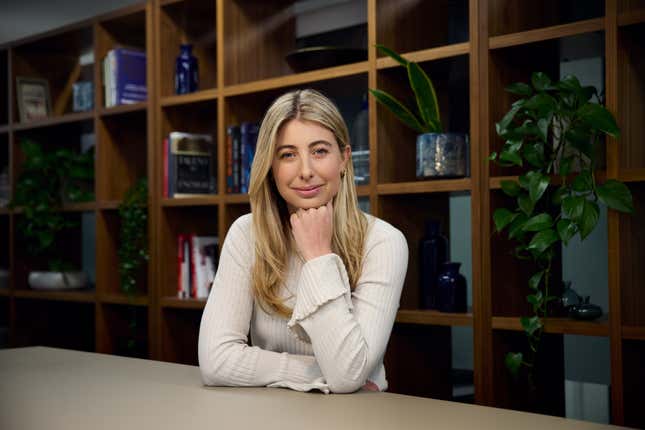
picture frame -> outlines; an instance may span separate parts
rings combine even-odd
[[[16,92],[20,122],[28,122],[46,119],[50,116],[52,111],[49,84],[46,79],[29,77],[24,77],[20,76],[16,78]]]

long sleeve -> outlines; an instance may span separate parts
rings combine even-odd
[[[355,289],[351,294],[345,267],[340,258],[335,254],[330,254],[308,261],[303,267],[293,315],[288,324],[289,328],[303,340],[310,341],[317,361],[331,391],[335,393],[354,392],[365,384],[367,378],[382,361],[399,305],[400,297],[408,263],[408,249],[406,240],[400,232],[382,221],[376,220],[378,229],[366,244],[365,255],[362,273]]]
[[[302,391],[316,389],[329,393],[316,360],[313,356],[274,352],[248,345],[248,335],[254,302],[250,284],[250,274],[253,257],[252,242],[249,238],[250,225],[248,216],[237,220],[230,229],[223,246],[217,273],[202,316],[198,345],[199,364],[203,381],[206,385],[231,386],[283,386]]]

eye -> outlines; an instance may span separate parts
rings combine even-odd
[[[327,148],[323,147],[319,147],[314,149],[313,153],[315,156],[322,157],[329,153],[329,151]]]
[[[279,159],[289,159],[295,157],[295,153],[291,152],[283,152],[279,155]]]

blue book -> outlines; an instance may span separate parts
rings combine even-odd
[[[241,149],[240,153],[241,157],[240,188],[240,193],[248,193],[248,187],[249,185],[251,168],[255,152],[259,128],[257,124],[253,123],[245,122],[240,125],[241,143]]]
[[[114,48],[115,64],[114,76],[116,104],[129,104],[141,102],[147,100],[146,67],[146,56],[145,52],[137,50],[124,48]]]

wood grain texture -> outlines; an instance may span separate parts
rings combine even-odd
[[[490,49],[497,49],[514,46],[521,45],[566,37],[604,30],[604,19],[598,18],[585,21],[526,31],[500,36],[491,37],[489,43]]]
[[[582,321],[569,318],[557,318],[551,317],[544,319],[544,329],[545,333],[549,333],[605,337],[609,337],[609,317],[605,315],[599,319],[592,321]],[[519,317],[493,317],[492,322],[492,328],[501,330],[523,331]]]
[[[401,323],[425,325],[448,326],[473,326],[473,317],[472,313],[447,313],[431,310],[399,309],[395,320],[397,323]]]

